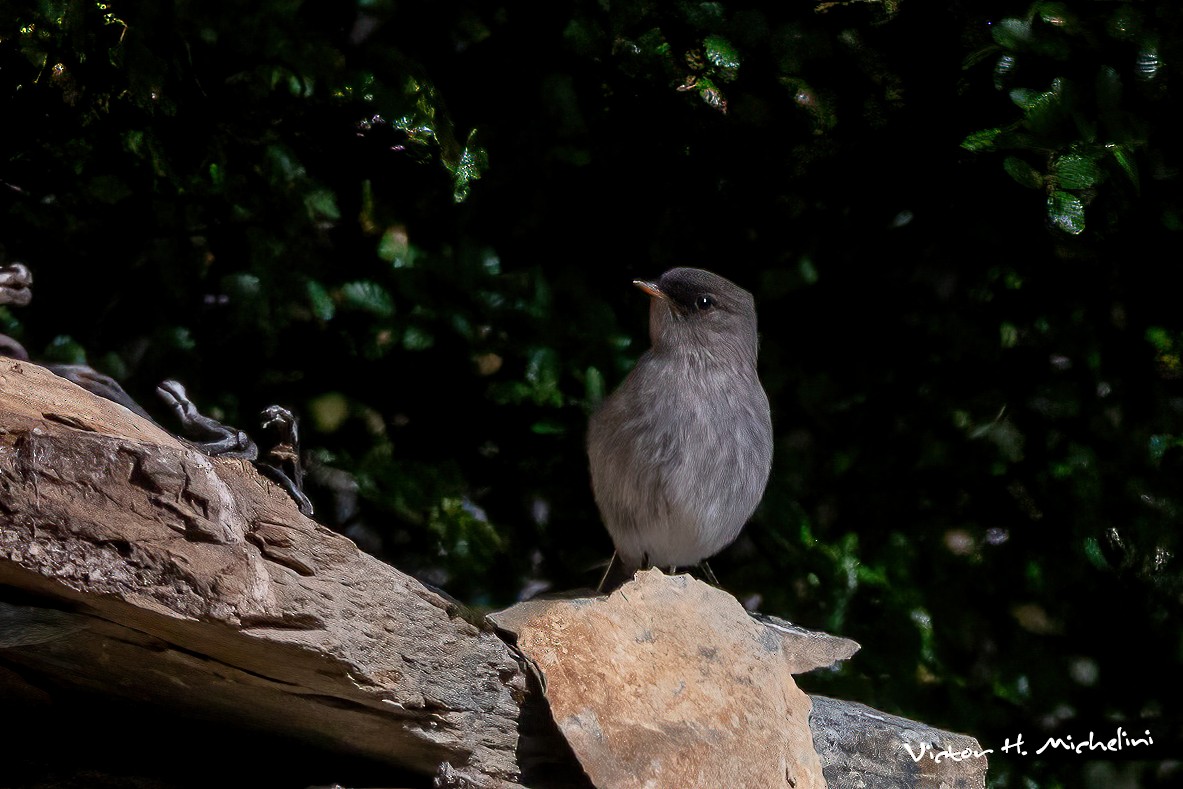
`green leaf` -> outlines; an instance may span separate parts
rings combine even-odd
[[[1136,56],[1134,70],[1136,78],[1144,82],[1152,82],[1159,76],[1161,69],[1161,62],[1157,42],[1150,40],[1143,41]]]
[[[378,245],[377,253],[380,258],[389,262],[395,269],[410,268],[414,265],[415,257],[414,248],[410,245],[406,228],[400,224],[389,228],[382,235]]]
[[[403,335],[402,342],[405,349],[411,351],[417,351],[429,349],[434,345],[434,336],[427,331],[419,327],[413,326],[408,326]]]
[[[1009,96],[1013,102],[1022,109],[1026,110],[1035,105],[1042,93],[1043,92],[1025,88],[1016,88],[1009,91]]]
[[[585,400],[590,406],[595,407],[603,400],[605,392],[605,383],[603,375],[598,368],[593,366],[587,368],[585,375]]]
[[[1113,13],[1107,21],[1106,28],[1108,33],[1116,39],[1128,42],[1133,41],[1142,30],[1142,12],[1130,4],[1122,3],[1117,5]]]
[[[323,222],[334,223],[340,219],[340,212],[337,206],[335,194],[331,190],[322,188],[311,191],[305,198],[305,205],[310,219],[316,222]]]
[[[1026,122],[1030,128],[1040,133],[1050,133],[1061,117],[1061,94],[1063,87],[1062,81],[1058,78],[1053,81],[1049,90],[1043,92],[1021,88],[1013,89],[1009,95],[1013,102],[1024,110]]]
[[[68,335],[59,335],[51,340],[44,353],[45,361],[66,364],[85,364],[87,360],[85,349],[78,342]]]
[[[1157,434],[1149,437],[1148,448],[1150,456],[1155,463],[1159,463],[1169,449],[1179,447],[1183,448],[1183,441],[1180,437],[1167,434]]]
[[[724,81],[730,81],[736,77],[740,64],[740,58],[737,50],[726,38],[716,35],[710,35],[704,41],[706,59],[718,69],[718,77]]]
[[[819,273],[812,259],[807,255],[803,255],[798,262],[798,271],[802,279],[806,284],[810,285],[817,284],[819,277]]]
[[[1099,105],[1105,115],[1113,115],[1120,111],[1120,107],[1123,87],[1120,75],[1112,66],[1104,66],[1099,70],[1096,82],[1096,88]]]
[[[1126,146],[1120,145],[1115,145],[1109,149],[1111,154],[1130,180],[1136,191],[1140,191],[1140,181],[1136,163],[1131,153]]]
[[[309,402],[306,411],[316,429],[321,432],[328,433],[334,432],[342,426],[350,415],[350,405],[347,396],[339,392],[330,392],[319,396]]]
[[[1084,552],[1087,558],[1097,569],[1104,570],[1111,569],[1107,560],[1106,560],[1098,542],[1094,537],[1087,537],[1084,542]]]
[[[1004,170],[1020,185],[1028,188],[1041,189],[1044,184],[1044,177],[1026,162],[1016,156],[1007,156],[1003,163]]]
[[[1013,323],[1007,322],[1002,322],[1000,326],[1000,345],[1004,348],[1010,348],[1014,347],[1018,344],[1019,336],[1018,328]],[[986,427],[981,429],[985,431]],[[976,434],[972,437],[978,437]]]
[[[693,25],[703,28],[717,28],[722,22],[725,15],[725,7],[721,2],[691,2],[679,4],[681,12],[685,15],[688,22]]]
[[[536,348],[530,351],[525,374],[527,382],[531,385],[533,398],[537,405],[562,405],[562,398],[559,389],[559,364],[557,352],[552,348]]]
[[[562,423],[555,420],[541,420],[531,425],[531,432],[541,435],[561,435],[566,433],[566,427]]]
[[[1004,53],[998,58],[993,71],[993,81],[996,90],[1003,90],[1008,81],[1017,64],[1017,59],[1012,53]]]
[[[389,293],[376,283],[371,281],[355,281],[343,285],[341,289],[342,303],[347,306],[374,314],[380,317],[391,317],[395,311],[393,301]]]
[[[1057,28],[1068,30],[1073,30],[1077,26],[1078,20],[1070,11],[1065,3],[1059,2],[1038,2],[1033,6],[1032,10],[1044,23]]]
[[[713,81],[707,77],[704,76],[699,78],[695,84],[695,88],[703,101],[713,108],[725,113],[727,112],[727,102],[722,92]]]
[[[995,145],[997,140],[1002,133],[1002,129],[998,128],[992,128],[978,131],[970,134],[961,142],[961,147],[967,150],[978,152],[981,151],[991,151],[995,149]]]
[[[1064,191],[1055,191],[1048,197],[1048,217],[1053,224],[1064,232],[1074,235],[1079,235],[1085,228],[1084,206],[1081,200],[1076,196]]]
[[[261,291],[261,279],[252,273],[241,272],[225,276],[221,282],[222,288],[226,293],[243,301],[254,300]]]
[[[473,559],[483,563],[491,562],[502,549],[502,539],[489,521],[485,512],[466,498],[445,497],[432,507],[428,519],[428,528],[437,538],[443,555],[454,559],[461,558]]]
[[[181,326],[168,327],[163,331],[163,335],[168,346],[176,349],[189,351],[194,350],[197,346],[196,340],[193,338],[191,330],[187,327]]]
[[[1032,37],[1030,25],[1028,21],[1016,18],[1004,18],[992,27],[992,34],[996,43],[1007,49],[1018,49],[1025,48],[1030,42]]]
[[[271,174],[278,180],[289,183],[305,176],[305,169],[293,152],[281,144],[272,144],[267,146],[264,152],[265,159],[271,165]]]
[[[1089,188],[1103,179],[1104,175],[1103,171],[1092,158],[1077,154],[1067,154],[1056,159],[1053,165],[1053,171],[1062,189],[1081,190]]]
[[[477,133],[475,128],[469,135],[464,149],[456,166],[452,169],[453,175],[453,197],[455,202],[459,203],[464,201],[470,193],[472,181],[479,179],[488,167],[488,155],[486,150],[477,144]]]
[[[1014,18],[1004,18],[993,26],[992,33],[995,42],[1009,50],[1028,51],[1058,59],[1066,58],[1070,53],[1070,49],[1059,30],[1045,28],[1034,28],[1029,20]],[[1069,16],[1050,13],[1043,20],[1054,28],[1064,27],[1067,23]],[[1059,20],[1065,24],[1055,24],[1049,20]],[[1059,4],[1047,3],[1050,8]]]
[[[306,284],[306,292],[314,314],[320,321],[328,321],[332,319],[335,313],[335,305],[328,291],[318,282],[310,279]]]

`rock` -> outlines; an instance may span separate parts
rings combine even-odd
[[[921,723],[885,713],[858,703],[814,696],[811,723],[829,789],[863,789],[870,786],[879,789],[984,789],[987,767],[987,755],[974,737],[939,730]]]
[[[792,787],[796,789],[821,789],[826,785],[809,727],[810,700],[793,681],[792,672],[803,665],[833,662],[829,655],[793,656],[788,636],[754,620],[733,596],[684,575],[667,576],[658,570],[643,571],[608,597],[533,601],[490,617],[497,626],[516,634],[519,649],[540,667],[553,716],[594,785],[602,787]]]

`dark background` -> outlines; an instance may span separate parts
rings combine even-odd
[[[760,312],[762,377],[772,402],[777,454],[765,502],[738,542],[711,563],[724,586],[754,608],[859,640],[864,650],[837,673],[802,677],[802,686],[973,735],[990,749],[993,786],[1165,786],[1180,777],[1179,704],[1172,683],[1183,665],[1180,486],[1183,481],[1183,365],[1179,89],[1183,12],[1171,2],[845,2],[833,3],[553,2],[79,2],[0,2],[0,245],[35,272],[35,301],[23,311],[0,308],[0,327],[42,360],[85,361],[114,376],[169,425],[151,392],[163,377],[180,378],[203,409],[250,431],[262,407],[278,401],[300,413],[318,517],[397,566],[481,609],[506,606],[523,594],[595,584],[611,548],[590,496],[582,438],[588,413],[647,346],[645,299],[629,283],[679,264],[712,269],[753,291]],[[1149,728],[1157,745],[1114,758],[999,754],[1006,737],[1113,735],[1118,725],[1137,736]]]

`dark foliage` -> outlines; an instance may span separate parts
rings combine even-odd
[[[507,605],[523,590],[593,584],[611,549],[588,490],[582,431],[589,411],[645,347],[646,306],[628,282],[680,264],[710,268],[753,290],[761,313],[762,367],[779,439],[767,499],[740,541],[712,563],[724,585],[763,610],[858,639],[866,648],[847,668],[807,685],[978,736],[998,786],[1101,786],[1169,781],[1162,764],[999,753],[1006,738],[1152,729],[1166,749],[1180,709],[1167,683],[1183,666],[1180,486],[1183,481],[1183,327],[1176,246],[1182,225],[1177,64],[1183,55],[1183,12],[1174,3],[852,2],[393,3],[44,0],[3,5],[0,33],[0,244],[36,272],[36,300],[20,314],[0,309],[0,326],[45,359],[90,361],[148,403],[158,380],[175,376],[213,413],[250,430],[260,408],[277,401],[302,413],[321,516],[382,557],[476,605]]]

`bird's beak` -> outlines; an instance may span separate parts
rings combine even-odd
[[[655,283],[640,280],[636,280],[632,283],[650,296],[663,299],[667,298],[666,294],[660,290]]]

